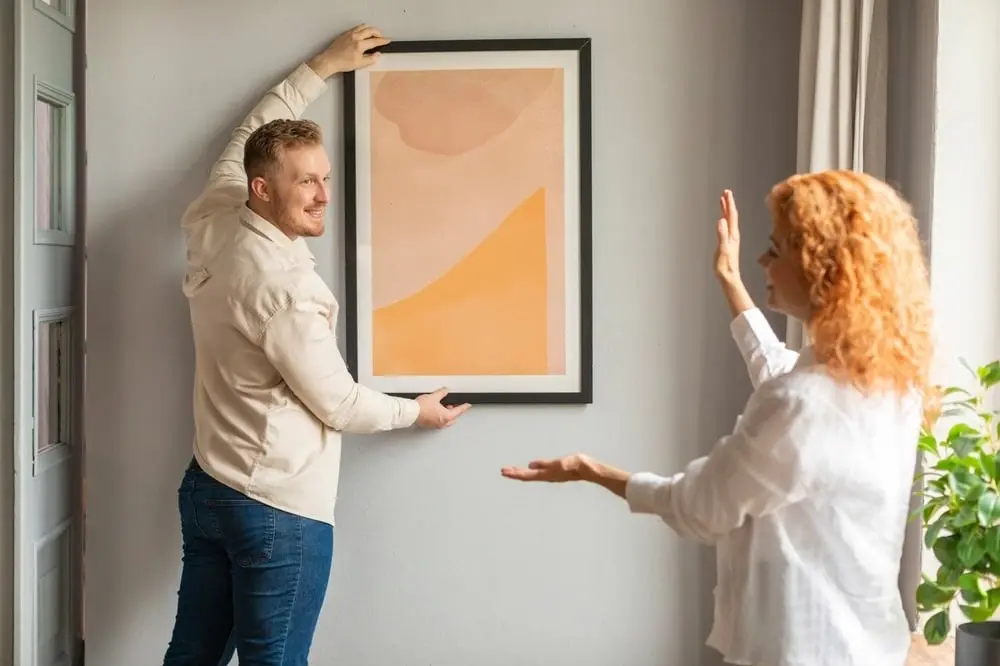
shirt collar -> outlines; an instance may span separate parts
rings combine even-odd
[[[799,352],[799,356],[795,364],[795,368],[803,368],[812,366],[817,364],[814,348],[812,345],[803,347]]]
[[[290,252],[295,256],[314,261],[316,260],[304,239],[300,237],[293,240],[273,224],[256,213],[245,204],[241,207],[241,222],[253,231],[282,248]]]

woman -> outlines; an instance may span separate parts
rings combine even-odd
[[[722,653],[728,663],[758,666],[903,666],[910,639],[897,581],[932,345],[929,280],[910,207],[887,185],[867,175],[846,170],[792,176],[772,189],[769,199],[773,220],[772,244],[759,261],[767,277],[768,307],[804,321],[812,344],[797,355],[781,344],[749,297],[740,277],[738,213],[731,192],[723,194],[715,269],[735,318],[730,326],[750,373],[754,390],[732,434],[722,438],[709,453],[671,477],[624,472],[582,455],[533,462],[526,468],[504,468],[503,476],[524,481],[591,481],[626,499],[632,512],[657,515],[681,536],[717,546],[718,579],[714,625],[707,643]]]

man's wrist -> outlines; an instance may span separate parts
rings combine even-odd
[[[321,56],[316,56],[305,63],[319,76],[325,80],[340,72],[333,62],[332,64],[328,59]]]

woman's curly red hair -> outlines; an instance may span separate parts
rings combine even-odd
[[[768,198],[775,224],[788,231],[790,244],[798,251],[810,295],[812,315],[806,325],[817,356],[833,374],[847,380],[863,391],[891,389],[903,392],[917,388],[929,399],[928,384],[933,351],[932,311],[928,270],[911,207],[890,186],[867,174],[843,169],[793,176],[773,187]]]

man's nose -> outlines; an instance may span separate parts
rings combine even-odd
[[[325,185],[320,188],[316,198],[317,203],[327,204],[329,201],[329,193],[327,188]]]

